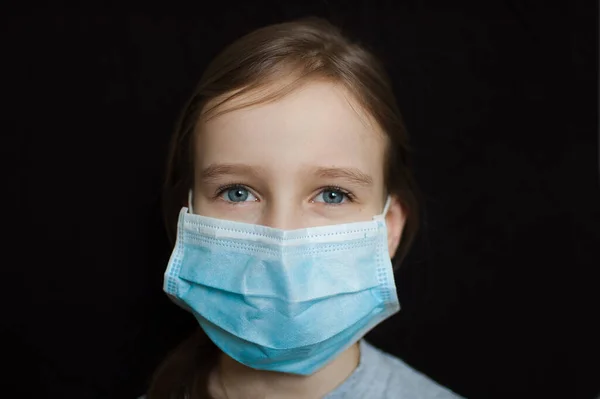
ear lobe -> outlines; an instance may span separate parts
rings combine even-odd
[[[406,215],[400,202],[396,196],[392,196],[390,206],[385,218],[387,227],[388,243],[388,248],[391,259],[394,256],[399,246],[406,220]]]

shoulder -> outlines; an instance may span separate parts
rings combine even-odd
[[[449,389],[437,383],[422,373],[413,368],[400,359],[382,351],[368,343],[363,339],[360,343],[361,359],[358,367],[352,375],[337,389],[326,396],[326,399],[350,399],[359,398],[386,399],[460,399],[461,397]]]
[[[413,368],[400,359],[375,347],[363,340],[361,348],[373,363],[374,368],[378,369],[378,374],[387,376],[386,387],[386,398],[403,398],[444,399],[456,399],[461,397],[444,386],[443,386],[434,381],[429,377]]]

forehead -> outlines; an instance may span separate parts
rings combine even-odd
[[[199,124],[197,132],[196,160],[202,165],[224,162],[259,164],[264,167],[285,168],[317,165],[326,166],[347,166],[361,168],[372,174],[382,174],[385,137],[377,124],[345,88],[340,85],[325,81],[312,81],[304,84],[277,100],[236,109],[240,104],[257,99],[266,92],[250,93],[223,104],[220,115]]]

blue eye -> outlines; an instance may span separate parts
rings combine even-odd
[[[233,186],[235,187],[226,188],[222,191],[221,195],[223,199],[229,202],[237,202],[256,201],[256,197],[246,188],[242,186]]]
[[[323,202],[327,204],[339,204],[344,202],[348,198],[347,194],[340,190],[331,188],[329,189],[325,189],[316,197],[315,202]]]

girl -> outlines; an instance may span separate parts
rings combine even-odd
[[[455,394],[361,339],[367,332],[399,310],[390,257],[398,267],[413,240],[418,226],[417,191],[407,164],[407,136],[386,74],[375,58],[363,48],[349,41],[335,28],[319,18],[272,25],[253,32],[227,47],[208,67],[185,108],[171,141],[164,196],[166,222],[177,240],[166,271],[164,289],[173,301],[194,315],[201,328],[169,356],[156,372],[148,393],[148,399],[183,398],[456,398]]]

